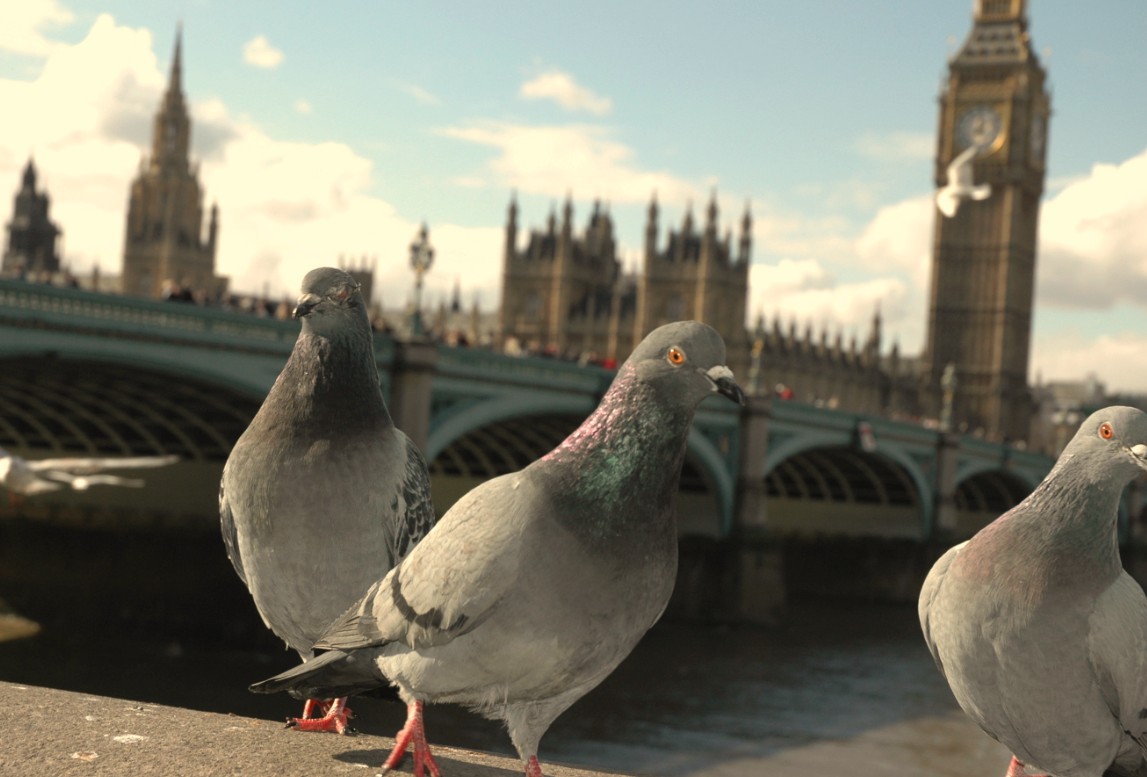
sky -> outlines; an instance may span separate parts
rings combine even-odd
[[[521,231],[544,228],[549,213],[571,197],[577,229],[583,229],[597,201],[610,210],[626,270],[639,267],[648,205],[654,193],[661,209],[660,245],[690,207],[698,220],[712,196],[718,199],[721,232],[738,230],[746,206],[754,219],[749,314],[865,340],[877,305],[883,318],[884,346],[916,356],[925,337],[930,274],[937,102],[947,63],[972,29],[971,0],[750,0],[707,3],[581,0],[575,2],[424,0],[419,3],[183,0],[25,0],[0,7],[0,217],[6,222],[27,158],[33,156],[73,272],[119,273],[128,193],[168,79],[177,25],[183,29],[183,86],[192,114],[192,146],[207,204],[221,208],[217,272],[230,277],[232,290],[292,297],[309,268],[347,261],[375,264],[377,301],[396,309],[412,299],[409,245],[425,221],[436,253],[423,300],[434,307],[460,284],[464,303],[492,310],[499,304],[506,209],[516,194]],[[1031,39],[1049,74],[1053,110],[1041,220],[1030,380],[1043,382],[1098,377],[1110,391],[1147,392],[1147,45],[1147,4],[1139,0],[1028,0]]]

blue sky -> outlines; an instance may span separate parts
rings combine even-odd
[[[292,293],[304,271],[347,255],[377,257],[382,300],[390,308],[410,298],[406,248],[424,218],[439,253],[428,283],[432,302],[461,282],[464,294],[490,309],[498,304],[503,222],[511,191],[518,191],[521,223],[537,228],[568,192],[582,226],[596,197],[609,203],[626,263],[637,261],[649,198],[656,189],[665,228],[678,225],[690,201],[698,218],[714,189],[719,197],[722,230],[736,225],[747,201],[755,215],[751,311],[862,337],[877,303],[884,311],[886,340],[912,355],[922,346],[928,287],[937,98],[946,63],[972,27],[970,0],[873,2],[561,3],[423,3],[181,2],[35,0],[0,10],[0,103],[19,107],[0,127],[0,197],[33,151],[74,267],[118,272],[127,189],[167,77],[176,24],[184,23],[184,87],[193,110],[193,144],[208,202],[219,200],[222,226],[219,267],[237,289]],[[1053,107],[1043,219],[1032,378],[1066,379],[1094,372],[1112,388],[1147,391],[1147,30],[1147,5],[1137,0],[1030,0],[1031,38],[1050,74]]]

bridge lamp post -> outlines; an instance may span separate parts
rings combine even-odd
[[[418,237],[410,244],[410,264],[416,275],[414,308],[411,323],[411,328],[413,336],[422,336],[423,330],[421,312],[421,301],[423,282],[423,277],[430,269],[434,260],[434,250],[430,244],[428,237],[428,228],[425,221],[421,227]]]
[[[940,428],[942,432],[951,432],[953,425],[953,413],[955,396],[958,388],[958,379],[954,363],[949,363],[943,371],[941,379],[941,386],[943,394],[943,399],[940,420]]]

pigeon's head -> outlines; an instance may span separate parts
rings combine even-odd
[[[632,365],[638,380],[653,386],[663,395],[687,405],[693,406],[712,393],[718,393],[740,404],[744,404],[744,393],[735,381],[732,371],[725,365],[726,353],[725,344],[719,333],[708,325],[693,320],[663,325],[646,336],[628,358],[626,364]]]
[[[304,321],[304,326],[319,331],[334,329],[348,321],[360,323],[368,320],[360,285],[352,276],[340,269],[325,267],[312,270],[304,277],[301,293],[293,312],[293,317]]]
[[[1147,470],[1147,414],[1137,408],[1122,406],[1112,406],[1095,412],[1084,421],[1061,455],[1060,463],[1069,457],[1079,463],[1075,466],[1100,467],[1124,484],[1132,479],[1142,470]]]

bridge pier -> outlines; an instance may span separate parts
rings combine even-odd
[[[429,434],[434,375],[437,369],[438,349],[436,344],[428,340],[413,340],[409,341],[396,341],[391,373],[389,409],[396,426],[406,433],[420,450],[426,450]]]
[[[771,397],[751,396],[742,411],[734,524],[731,535],[733,565],[731,600],[733,604],[732,618],[740,621],[758,623],[772,623],[778,619],[786,600],[784,577],[783,553],[779,545],[768,537],[765,467],[772,403]]]

